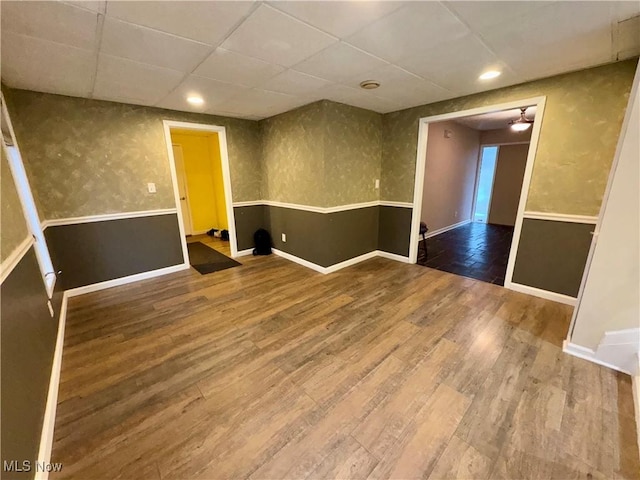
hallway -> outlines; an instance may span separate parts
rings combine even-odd
[[[426,262],[418,262],[422,265],[442,271],[464,276],[499,285],[504,285],[506,270],[513,233],[513,227],[473,222],[427,239],[427,257]]]

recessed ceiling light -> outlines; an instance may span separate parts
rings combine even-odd
[[[487,80],[495,78],[501,75],[501,72],[496,70],[488,70],[480,75],[479,78],[481,80]]]
[[[366,80],[360,83],[360,87],[364,89],[375,89],[379,87],[380,86],[380,82],[373,80]]]
[[[187,100],[190,104],[195,105],[202,105],[204,102],[203,98],[197,95],[191,95],[187,97]]]

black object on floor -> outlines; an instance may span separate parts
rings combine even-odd
[[[506,271],[514,228],[507,226],[488,224],[472,222],[427,239],[426,242],[429,253],[428,258],[421,265],[499,285],[504,285]]]
[[[201,242],[193,242],[187,244],[190,262],[191,266],[203,275],[230,268],[240,265],[240,263],[226,256]]]

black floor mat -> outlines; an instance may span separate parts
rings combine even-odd
[[[242,264],[213,249],[201,242],[187,243],[190,262],[191,266],[197,270],[202,275],[207,274],[241,265]]]

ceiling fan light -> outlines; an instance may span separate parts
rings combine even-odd
[[[515,131],[520,132],[524,131],[530,128],[531,124],[531,123],[518,122],[514,122],[511,126],[511,129]]]

